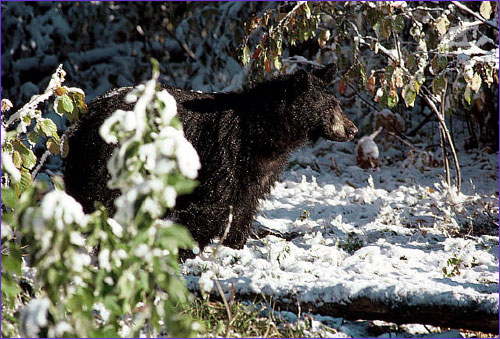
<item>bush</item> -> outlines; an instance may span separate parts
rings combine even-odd
[[[246,20],[244,37],[240,57],[244,64],[249,64],[254,78],[259,80],[274,72],[286,70],[298,62],[318,66],[335,60],[338,64],[341,76],[337,86],[338,93],[348,99],[356,96],[371,107],[372,114],[362,117],[361,129],[366,135],[371,133],[377,112],[388,108],[395,113],[400,113],[407,122],[420,120],[417,126],[406,125],[399,129],[390,126],[384,130],[387,134],[408,140],[415,135],[424,124],[433,119],[438,122],[442,140],[432,138],[435,133],[427,138],[426,144],[441,143],[447,175],[447,183],[451,187],[448,158],[452,159],[456,172],[455,186],[460,190],[461,177],[453,139],[452,125],[445,122],[456,116],[467,123],[469,134],[464,136],[466,148],[484,146],[498,150],[498,101],[488,101],[488,97],[498,97],[498,3],[485,2],[465,5],[457,2],[451,3],[392,2],[381,1],[377,2],[300,2],[268,9]],[[379,106],[375,105],[364,97],[372,98]],[[412,114],[402,114],[407,110],[413,110]]]
[[[178,259],[178,248],[191,248],[193,244],[190,234],[184,227],[162,219],[168,205],[173,206],[178,191],[186,192],[192,185],[200,164],[196,153],[184,137],[176,112],[175,100],[165,91],[157,91],[158,64],[153,61],[153,78],[132,91],[128,98],[137,103],[133,112],[116,111],[103,125],[100,132],[108,142],[118,143],[119,149],[109,161],[112,186],[120,189],[122,194],[117,201],[117,212],[112,219],[102,206],[89,216],[84,214],[81,206],[61,189],[60,181],[54,180],[56,189],[50,190],[46,182],[30,181],[42,164],[38,163],[33,151],[35,136],[53,142],[57,147],[47,145],[48,150],[41,160],[52,154],[65,153],[64,136],[59,137],[50,120],[42,118],[37,105],[55,95],[54,106],[57,112],[73,120],[86,113],[83,91],[62,86],[64,72],[60,66],[45,93],[32,99],[30,103],[14,114],[2,126],[10,127],[19,118],[16,129],[2,135],[2,336],[12,336],[20,334],[27,336],[63,336],[96,337],[138,336],[141,331],[147,331],[148,336],[168,335],[179,336],[192,336],[196,325],[190,318],[179,315],[179,310],[188,305],[191,297],[179,272]],[[19,287],[23,265],[32,267],[35,271],[34,286],[37,296],[24,307],[20,297],[23,292]],[[175,153],[168,153],[160,148],[167,141],[193,150],[187,153],[188,159],[179,159]],[[88,252],[93,249],[98,249],[94,259]],[[22,308],[20,320],[16,319],[15,312]],[[126,122],[134,120],[133,129]],[[157,166],[160,162],[170,166]]]

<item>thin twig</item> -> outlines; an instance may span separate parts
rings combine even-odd
[[[418,131],[428,122],[430,121],[433,115],[433,113],[432,112],[425,115],[425,118],[420,122],[418,126],[417,126],[411,131],[406,134],[409,136],[415,136]]]
[[[423,153],[425,152],[417,148],[413,145],[407,141],[405,140],[395,133],[391,131],[387,131],[388,134],[394,137],[400,141],[407,146],[418,152]]]
[[[437,117],[440,124],[443,128],[445,133],[446,139],[450,147],[450,150],[452,154],[456,171],[457,177],[457,189],[460,193],[461,183],[461,175],[460,168],[457,155],[450,135],[445,122],[439,111],[437,109],[433,101],[426,94],[422,94],[422,96],[429,106],[431,110],[435,112]],[[447,150],[443,150],[444,153]]]
[[[185,42],[178,40],[180,39],[175,38],[177,41],[181,46],[189,57],[193,60],[195,61],[197,60],[195,55],[194,53]]]
[[[35,179],[38,173],[41,169],[49,157],[50,157],[51,153],[49,150],[46,150],[42,156],[39,163],[34,170],[31,176],[33,181]]]
[[[40,103],[50,98],[53,94],[54,90],[58,87],[62,86],[62,82],[64,82],[65,72],[62,68],[62,64],[60,64],[56,71],[52,76],[50,81],[46,89],[43,94],[33,96],[29,102],[11,116],[4,125],[6,129],[17,120],[21,118],[22,114],[24,114],[32,110],[35,110]]]
[[[213,253],[212,254],[212,259],[215,260],[217,255],[217,253],[224,240],[225,240],[228,234],[232,224],[233,218],[233,207],[231,204],[229,207],[229,211],[228,222],[226,226],[225,230],[216,247]]]
[[[443,128],[441,124],[439,128],[440,132],[440,139],[443,157],[443,161],[445,172],[446,184],[447,182],[448,187],[451,187],[450,169],[449,165],[448,156],[447,158],[446,148],[445,133]]]
[[[230,308],[224,293],[218,279],[214,279],[216,285],[219,293],[223,301],[228,317],[228,325],[226,331],[226,337],[227,337],[230,326],[232,320],[232,316]]]
[[[233,207],[231,204],[229,207],[229,212],[228,223],[225,229],[224,233],[220,239],[211,257],[211,261],[215,263],[216,258],[218,250],[223,242],[227,236],[231,227],[233,219]],[[232,321],[232,316],[230,308],[226,297],[218,280],[218,279],[214,278],[214,281],[217,287],[219,293],[223,301],[228,317],[228,325],[226,331],[226,336],[227,338]]]
[[[359,98],[371,107],[376,111],[377,111],[380,109],[377,107],[362,96],[356,89],[356,88],[349,83],[348,86],[357,94]]]
[[[296,10],[305,5],[306,5],[306,1],[298,1],[292,10],[286,14],[284,18],[283,18],[278,22],[276,26],[281,26],[285,24],[286,24],[291,17],[293,13],[294,14]]]
[[[402,55],[398,38],[396,33],[393,29],[392,34],[393,32],[394,41],[398,55],[398,66],[400,66],[400,68],[403,64],[402,59]]]
[[[483,18],[478,14],[473,11],[466,6],[457,1],[451,1],[455,6],[461,10],[466,12],[472,15],[476,18],[482,22],[495,29],[499,32],[499,28],[494,25],[488,21]]]
[[[446,146],[445,133],[443,129],[440,124],[440,127],[441,141],[443,152],[443,156],[444,164],[445,168],[446,180],[448,187],[451,187],[451,178],[449,162],[446,152]],[[445,114],[445,99],[447,83],[445,80],[445,87],[441,94],[441,104],[440,108],[441,116],[444,120]],[[457,174],[457,182],[460,182],[459,177]],[[460,185],[458,184],[457,184],[459,192],[460,190]]]

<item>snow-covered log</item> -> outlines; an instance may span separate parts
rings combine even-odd
[[[490,333],[499,333],[499,318],[498,307],[492,312],[493,307],[488,307],[489,301],[485,300],[467,300],[467,305],[457,305],[451,302],[444,301],[440,305],[429,300],[429,303],[415,302],[408,300],[376,300],[365,297],[360,297],[338,302],[304,302],[298,301],[295,295],[287,295],[271,300],[275,310],[288,311],[296,313],[304,312],[342,318],[349,320],[382,320],[399,324],[411,324],[418,323],[449,328],[475,330]],[[259,300],[263,295],[253,294],[236,294],[236,299]],[[218,293],[214,298],[219,298]]]

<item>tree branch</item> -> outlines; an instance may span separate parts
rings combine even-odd
[[[499,28],[495,26],[491,23],[483,18],[478,14],[473,11],[466,6],[457,1],[451,1],[456,7],[465,12],[472,15],[479,20],[484,23],[498,31],[499,31]]]

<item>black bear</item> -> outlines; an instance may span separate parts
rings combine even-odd
[[[335,63],[311,73],[300,70],[291,75],[282,75],[239,93],[199,93],[162,85],[176,100],[178,112],[186,137],[192,144],[199,154],[201,166],[198,177],[199,185],[191,194],[178,197],[172,217],[178,222],[187,226],[201,249],[212,242],[213,238],[222,236],[228,223],[229,212],[232,205],[233,217],[231,226],[223,244],[233,248],[242,248],[246,242],[260,200],[266,196],[283,171],[290,153],[310,140],[315,140],[321,137],[335,141],[351,141],[357,132],[356,126],[344,114],[337,99],[329,90],[327,85],[332,81],[336,73]],[[107,188],[109,176],[105,165],[116,146],[105,144],[98,132],[100,125],[117,109],[132,110],[134,105],[126,103],[124,99],[130,88],[111,91],[91,101],[88,105],[89,112],[69,135],[70,152],[65,161],[64,176],[68,192],[83,205],[85,212],[93,212],[95,201],[101,201],[109,210],[114,211],[113,201],[120,193]]]

